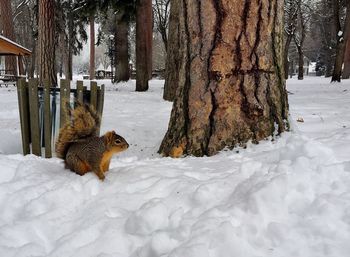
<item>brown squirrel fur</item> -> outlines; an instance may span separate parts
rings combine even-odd
[[[68,109],[71,118],[69,122],[63,126],[60,130],[59,136],[56,142],[56,151],[57,157],[64,159],[65,163],[65,167],[80,175],[83,175],[91,171],[95,173],[103,181],[105,177],[104,173],[109,169],[110,161],[113,155],[122,151],[126,150],[129,146],[125,139],[117,134],[113,131],[108,132],[104,135],[100,137],[97,136],[97,132],[100,125],[100,118],[92,107],[88,105],[78,104],[77,108],[73,110]]]

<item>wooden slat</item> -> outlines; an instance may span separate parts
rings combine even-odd
[[[40,142],[41,136],[40,130],[39,115],[39,109],[38,88],[38,80],[36,79],[30,79],[29,82],[29,92],[28,90],[29,98],[30,120],[31,142],[32,140],[32,153],[38,156],[41,156],[41,146]]]
[[[77,81],[77,100],[81,103],[83,103],[83,99],[84,89],[83,81]]]
[[[70,101],[70,81],[68,80],[63,80],[63,78],[60,82],[60,128],[66,124],[69,120],[69,118],[66,107],[67,103],[71,102]]]
[[[51,158],[52,156],[52,148],[51,144],[52,132],[52,122],[50,104],[50,80],[45,80],[43,81],[44,91],[44,131],[45,151],[45,158]]]
[[[98,95],[97,108],[97,112],[101,119],[102,122],[102,118],[104,103],[105,86],[106,85],[101,85],[101,86],[98,90]],[[98,136],[100,133],[100,127],[98,130]]]
[[[21,127],[22,147],[24,156],[25,155],[30,154],[30,134],[29,115],[28,96],[27,91],[27,87],[26,83],[24,79],[20,79],[18,82],[17,89],[18,96],[19,110]]]
[[[90,84],[91,88],[90,86],[91,93],[90,98],[90,105],[92,105],[95,109],[96,111],[97,107],[97,90],[98,92],[97,82],[93,81],[91,81]]]

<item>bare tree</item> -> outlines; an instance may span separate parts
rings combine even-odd
[[[292,41],[293,40],[296,29],[297,20],[298,14],[298,9],[299,7],[296,0],[286,0],[285,3],[284,9],[285,15],[285,27],[284,29],[285,35],[284,54],[283,52],[285,78],[287,79],[288,78],[289,66],[289,57],[288,59],[289,48]]]
[[[167,51],[168,39],[168,32],[167,34],[169,20],[170,12],[170,0],[155,0],[153,6],[154,19],[155,23],[156,29],[160,34],[162,38],[164,45],[166,51]]]
[[[303,80],[304,76],[304,45],[306,36],[307,28],[307,24],[311,16],[309,11],[309,7],[306,1],[300,0],[296,0],[295,3],[297,7],[296,9],[297,13],[296,29],[294,34],[293,37],[298,53],[298,78],[299,80]]]

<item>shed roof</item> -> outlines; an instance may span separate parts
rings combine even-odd
[[[5,37],[1,35],[0,36],[0,55],[22,55],[22,56],[31,54],[31,51],[20,45]]]

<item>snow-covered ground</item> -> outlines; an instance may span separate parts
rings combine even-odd
[[[16,89],[12,88],[0,88],[0,256],[8,257],[12,256],[133,257],[263,257],[267,256],[284,257],[348,257],[350,249],[350,80],[340,84],[329,84],[329,79],[307,78],[301,82],[294,80],[288,81],[289,98],[291,114],[292,132],[284,134],[273,142],[268,140],[256,145],[249,145],[247,149],[225,151],[213,157],[196,158],[190,157],[179,159],[161,158],[156,152],[166,130],[171,108],[171,103],[162,101],[162,81],[153,80],[149,91],[145,93],[134,93],[134,81],[116,87],[109,85],[106,94],[102,132],[113,129],[128,140],[131,146],[126,152],[114,157],[105,181],[101,183],[93,173],[82,177],[65,170],[61,160],[54,158],[49,160],[32,156],[22,157],[21,148]],[[299,118],[303,118],[304,123],[295,122]]]

